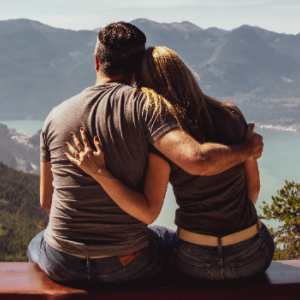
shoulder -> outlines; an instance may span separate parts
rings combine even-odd
[[[223,104],[227,109],[230,113],[231,116],[233,120],[241,125],[243,125],[241,124],[247,125],[247,124],[246,120],[244,116],[240,110],[234,103],[230,102],[223,102]]]
[[[237,106],[230,102],[221,102],[223,108],[218,111],[214,118],[215,123],[217,132],[218,132],[217,136],[218,142],[229,144],[237,143],[243,141],[244,139],[247,127],[247,123],[244,116]]]

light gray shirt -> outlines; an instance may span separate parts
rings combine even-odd
[[[74,143],[69,133],[74,132],[80,137],[80,127],[84,127],[92,145],[92,138],[97,135],[103,147],[107,167],[112,174],[132,189],[142,192],[147,163],[149,146],[160,137],[169,131],[180,127],[164,106],[161,116],[156,115],[153,110],[147,108],[145,96],[140,92],[132,96],[134,88],[120,84],[105,84],[91,87],[54,108],[46,119],[41,135],[41,161],[51,161],[54,190],[48,228],[45,233],[45,239],[48,244],[57,250],[72,254],[93,256],[98,255],[106,255],[110,256],[128,254],[148,246],[148,238],[146,230],[147,225],[134,218],[119,208],[96,181],[70,162],[63,154],[67,149],[65,142]]]

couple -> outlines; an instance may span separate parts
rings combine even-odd
[[[40,196],[41,204],[49,214],[49,223],[46,230],[38,234],[31,242],[28,249],[29,261],[37,263],[48,276],[57,282],[89,282],[116,283],[148,278],[157,274],[164,268],[171,268],[179,274],[197,279],[226,280],[249,277],[267,269],[272,259],[274,248],[273,240],[265,226],[259,222],[254,206],[259,192],[259,176],[256,159],[261,156],[263,145],[261,137],[253,132],[254,124],[247,125],[243,115],[234,105],[217,101],[203,94],[192,72],[173,51],[164,47],[145,48],[146,36],[132,24],[120,22],[106,26],[99,32],[95,53],[96,84],[54,108],[45,121],[41,136],[41,185]],[[172,184],[179,208],[176,212],[175,222],[178,227],[177,232],[161,226],[146,226],[156,219],[162,207],[168,181]],[[137,88],[131,87],[137,81]]]

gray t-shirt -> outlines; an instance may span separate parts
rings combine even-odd
[[[51,161],[54,191],[49,222],[45,235],[46,242],[55,249],[75,255],[106,255],[110,256],[127,254],[138,250],[148,245],[148,238],[146,230],[147,225],[134,218],[119,208],[96,181],[70,162],[63,154],[68,148],[64,145],[66,141],[74,145],[69,132],[75,132],[80,138],[80,126],[84,128],[90,138],[91,145],[93,136],[98,136],[103,147],[107,167],[112,173],[116,177],[132,189],[142,192],[147,163],[149,146],[160,137],[169,131],[180,127],[164,106],[160,117],[151,110],[147,110],[146,97],[140,92],[132,96],[134,88],[120,84],[105,84],[91,87],[54,108],[45,121],[41,136],[41,162]]]
[[[242,230],[254,225],[257,221],[257,214],[254,206],[248,195],[245,181],[243,164],[238,165],[219,174],[211,176],[197,176],[189,174],[165,157],[157,150],[152,146],[150,151],[164,158],[170,165],[171,169],[169,182],[172,184],[176,200],[179,207],[176,211],[175,224],[186,230],[207,235],[220,236],[228,235]],[[241,112],[234,105],[229,105],[231,113],[223,109],[215,107],[213,108],[212,121],[216,130],[213,134],[206,134],[206,141],[219,143],[229,145],[240,143],[244,141],[247,124]]]

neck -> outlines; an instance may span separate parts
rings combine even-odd
[[[97,77],[95,85],[100,85],[116,83],[122,83],[127,85],[131,85],[132,80],[133,81],[132,85],[134,82],[133,78],[125,78],[122,76],[117,76],[109,77],[99,72],[97,72]]]

